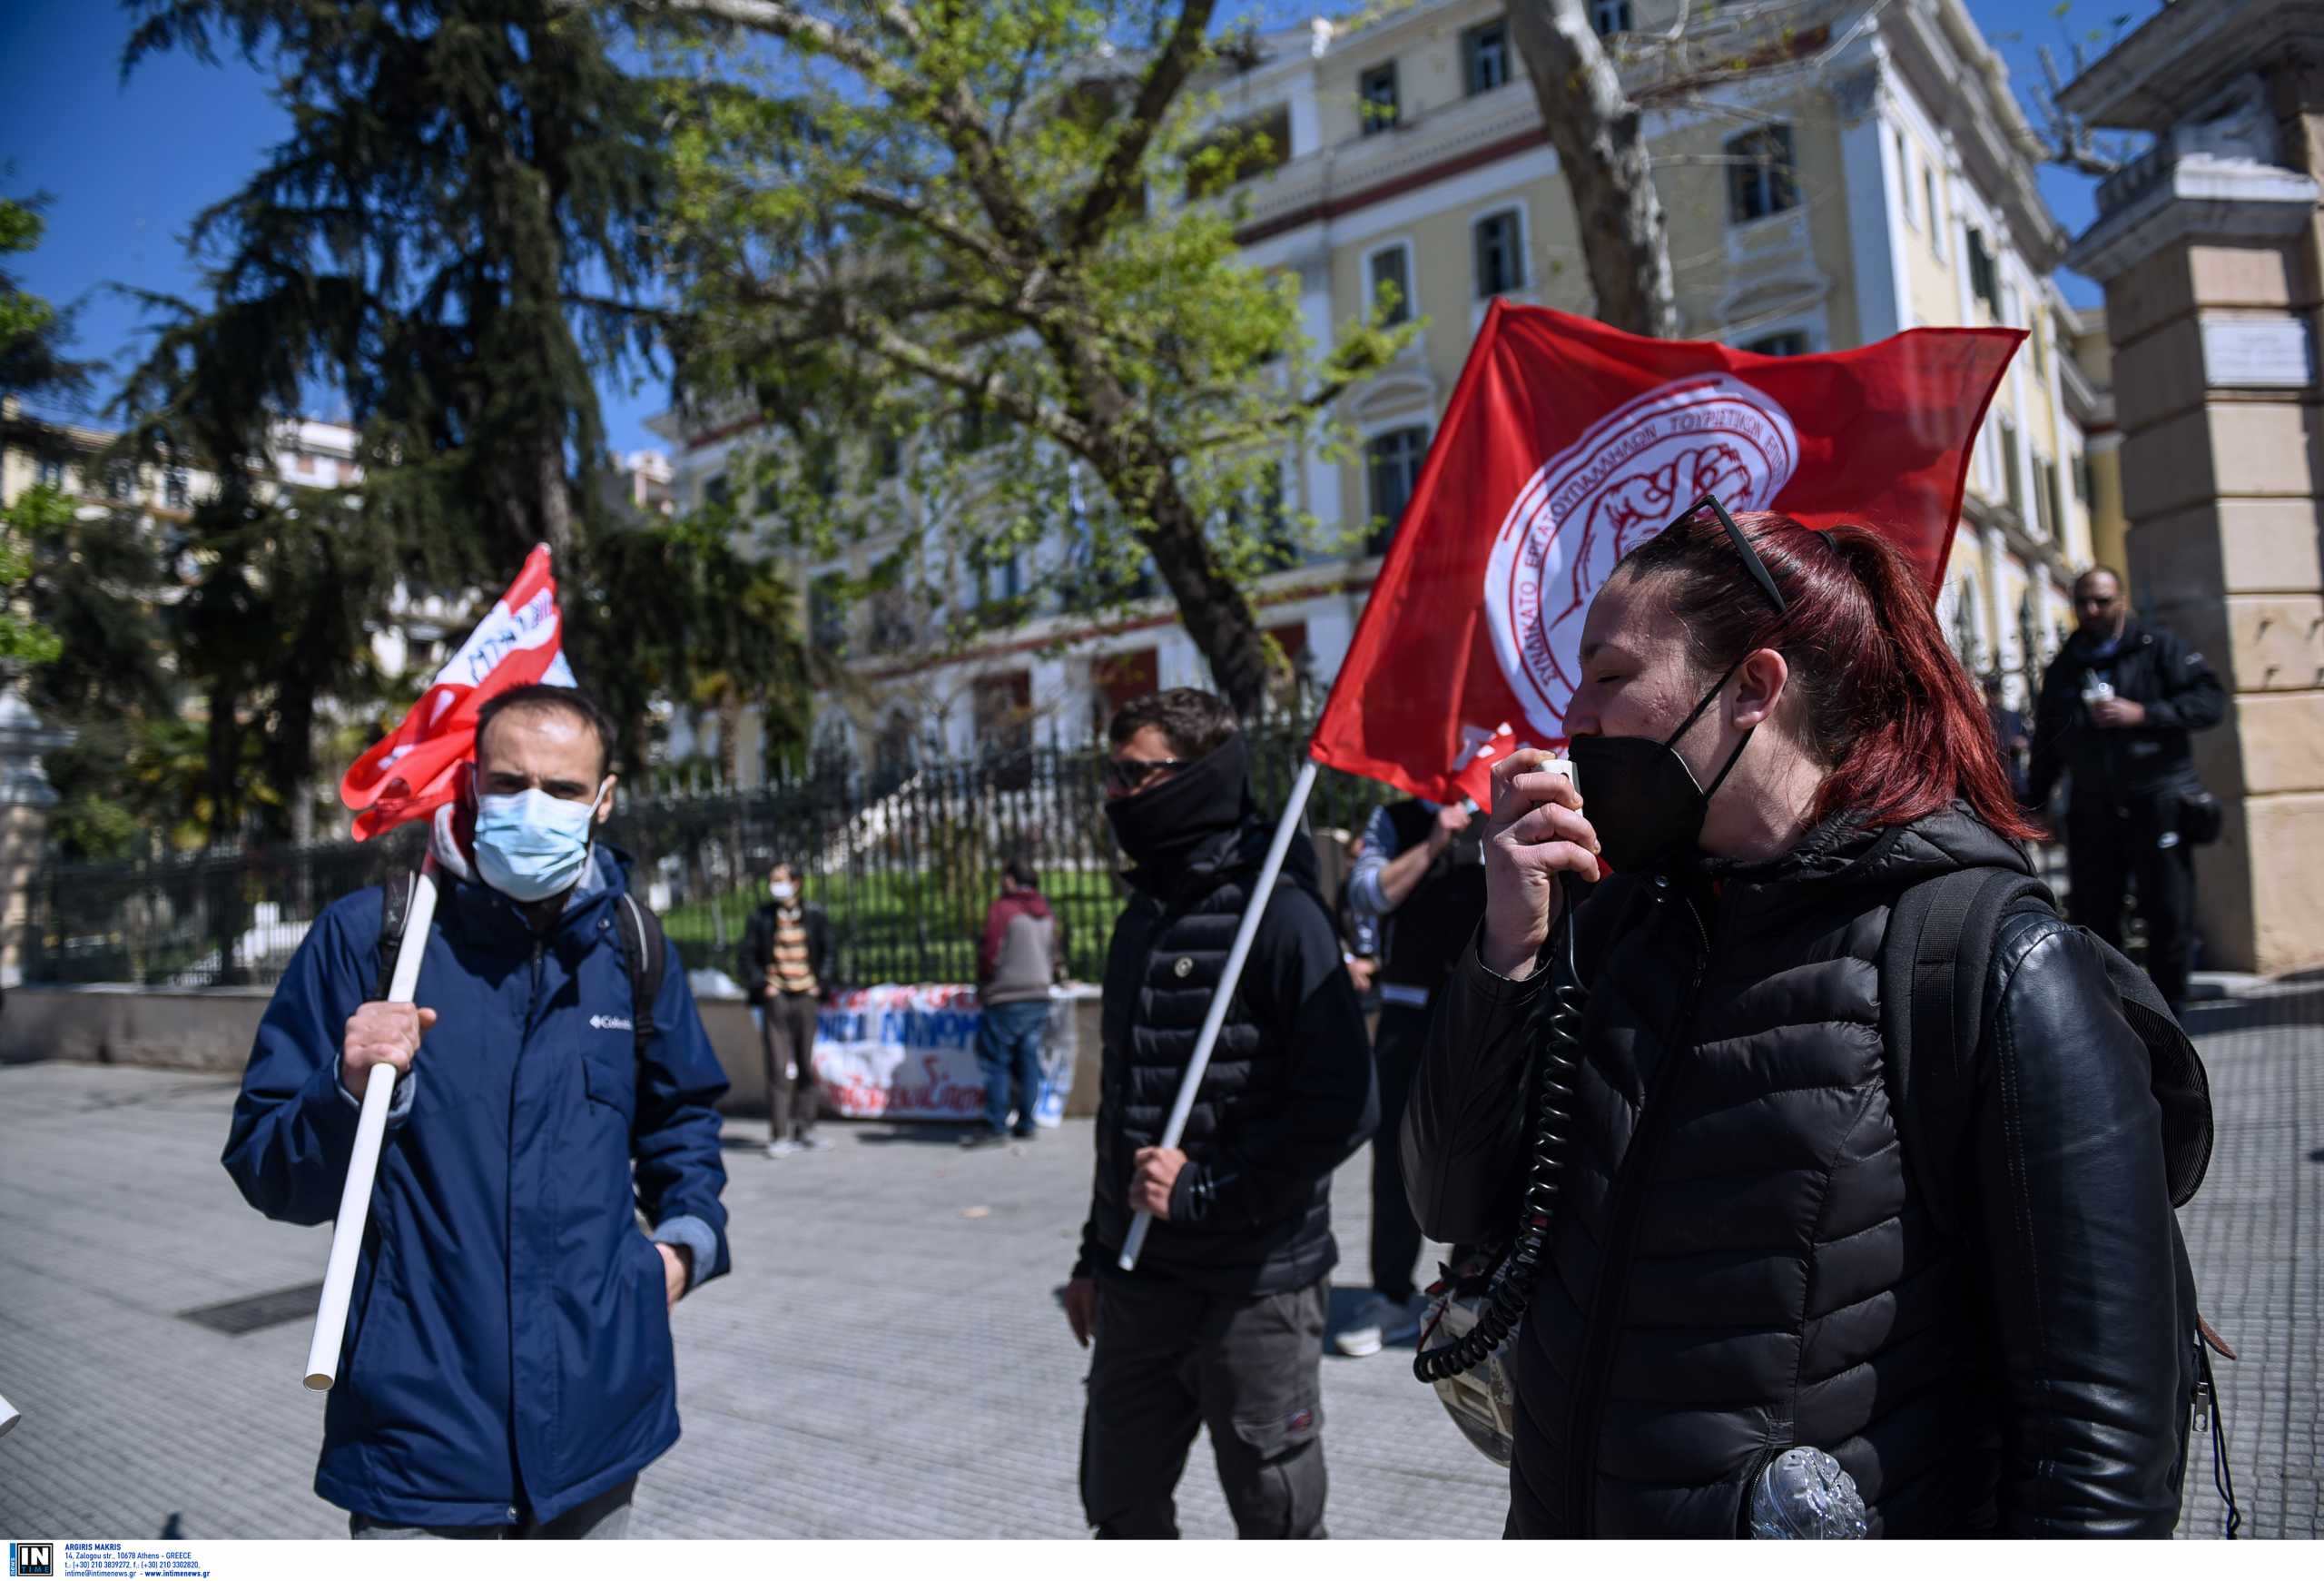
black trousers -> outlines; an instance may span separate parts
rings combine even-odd
[[[1370,1251],[1372,1282],[1375,1290],[1398,1300],[1408,1299],[1415,1290],[1414,1269],[1423,1247],[1423,1235],[1410,1206],[1401,1164],[1400,1127],[1429,1027],[1430,1012],[1424,1008],[1387,1003],[1382,1009],[1374,1038],[1374,1056],[1380,1102],[1380,1123],[1371,1143],[1372,1169]]]
[[[812,1060],[821,1002],[815,994],[780,992],[769,994],[763,1006],[763,1053],[769,1101],[771,1141],[803,1139],[811,1133],[818,1115],[818,1092]]]
[[[1329,1280],[1300,1290],[1259,1296],[1221,1296],[1160,1280],[1101,1277],[1081,1447],[1080,1484],[1087,1518],[1101,1538],[1177,1538],[1175,1493],[1199,1427],[1208,1426],[1223,1491],[1242,1538],[1321,1538],[1327,1482],[1321,1440],[1320,1367]]]
[[[2171,792],[2112,805],[2070,805],[2066,822],[2070,893],[2067,901],[2070,919],[2120,949],[2126,885],[2135,879],[2137,911],[2147,930],[2147,971],[2158,990],[2175,1011],[2184,1003],[2192,954],[2194,884],[2192,852],[2178,833],[2178,794]]]

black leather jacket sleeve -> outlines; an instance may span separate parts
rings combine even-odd
[[[1430,1027],[1407,1101],[1398,1144],[1409,1203],[1423,1231],[1435,1240],[1468,1245],[1502,1239],[1511,1228],[1527,1155],[1525,1080],[1535,1010],[1544,1002],[1551,973],[1545,966],[1520,982],[1502,977],[1482,965],[1473,936],[1454,971],[1433,997]]]
[[[2127,1023],[2095,945],[2050,915],[2007,919],[1994,954],[1990,1033],[1971,1143],[2004,1401],[2002,1537],[2170,1537],[2179,1514],[2179,1467],[2188,1408],[2181,1370],[2194,1314],[2179,1310],[2175,1226],[2145,1045]]]

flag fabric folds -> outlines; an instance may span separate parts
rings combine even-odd
[[[1496,303],[1489,309],[1309,747],[1315,760],[1440,802],[1454,799],[1477,775],[1479,749],[1557,743],[1575,684],[1580,631],[1591,596],[1620,557],[1709,491],[1733,511],[1779,509],[1817,529],[1856,522],[1890,537],[1919,570],[1934,598],[1950,550],[1971,451],[1991,399],[2024,331],[2005,329],[1914,330],[1855,351],[1788,357],[1758,356],[1711,342],[1652,341],[1561,312]]]
[[[437,676],[395,730],[360,756],[340,781],[341,802],[356,813],[353,834],[359,842],[428,814],[458,795],[459,768],[473,758],[477,714],[492,696],[527,684],[577,685],[561,649],[561,626],[549,548],[540,544],[528,557],[518,577]]]

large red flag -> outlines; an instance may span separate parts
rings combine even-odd
[[[1461,772],[1506,726],[1525,743],[1561,740],[1583,617],[1597,588],[1621,555],[1710,491],[1733,511],[1781,509],[1814,528],[1856,522],[1887,534],[1919,568],[1934,596],[1943,578],[1974,439],[2022,331],[1915,330],[1856,351],[1790,357],[1760,356],[1707,342],[1647,340],[1571,314],[1495,303],[1489,310],[1310,745],[1315,760],[1442,802],[1456,797]]]
[[[549,548],[541,544],[532,551],[519,575],[393,732],[361,755],[341,778],[342,803],[358,813],[353,832],[359,842],[430,812],[457,796],[458,766],[473,758],[477,714],[493,695],[535,682],[574,687],[577,684],[561,652],[561,626]]]

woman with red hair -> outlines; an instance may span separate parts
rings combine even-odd
[[[1888,1087],[1880,1001],[1885,924],[1905,890],[1963,867],[2028,873],[2018,815],[1974,686],[1950,654],[1912,569],[1883,538],[1859,527],[1815,531],[1775,512],[1729,519],[1709,501],[1625,558],[1589,610],[1568,721],[1577,786],[1527,751],[1496,765],[1484,922],[1438,1008],[1401,1135],[1413,1210],[1432,1238],[1469,1246],[1506,1240],[1526,1192],[1535,1083],[1548,1069],[1568,1108],[1557,1207],[1522,1272],[1530,1304],[1507,1357],[1514,1399],[1511,1536],[1742,1536],[1760,1474],[1787,1448],[1822,1449],[1855,1481],[1873,1536],[2170,1535],[2179,1510],[2195,1323],[2148,1062],[2096,944],[2045,909],[2009,911],[1995,931],[1976,1091],[1952,1135],[1925,1134]],[[1913,1147],[1955,1149],[1961,1201],[1932,1202]],[[1549,1058],[1551,1023],[1579,1028],[1572,1069]],[[1564,936],[1563,897],[1588,885]]]

